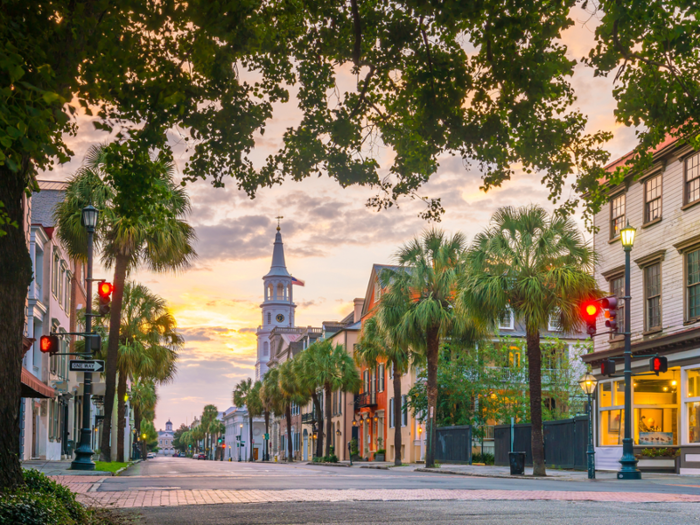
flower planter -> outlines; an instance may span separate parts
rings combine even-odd
[[[638,460],[638,468],[670,468],[675,469],[676,465],[676,459],[672,457],[660,457],[658,458],[643,458]]]
[[[385,461],[385,454],[375,454],[374,459],[374,461],[383,462]]]

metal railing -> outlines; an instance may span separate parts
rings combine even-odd
[[[374,406],[377,404],[376,399],[376,391],[368,392],[355,395],[355,407],[360,408]]]

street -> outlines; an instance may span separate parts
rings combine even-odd
[[[414,472],[414,466],[383,470],[293,464],[220,462],[160,457],[134,466],[118,477],[86,479],[72,485],[83,501],[97,505],[119,508],[149,524],[300,523],[372,523],[427,522],[454,523],[475,522],[489,524],[512,523],[599,523],[632,524],[699,523],[700,516],[700,478],[649,475],[642,481],[578,481],[482,478]]]

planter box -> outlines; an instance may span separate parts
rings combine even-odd
[[[375,454],[374,459],[374,461],[383,462],[385,461],[385,454]]]
[[[665,457],[661,458],[644,458],[638,460],[638,468],[655,468],[674,469],[675,471],[676,465],[676,459],[672,457]]]

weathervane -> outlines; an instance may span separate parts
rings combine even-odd
[[[285,217],[281,216],[277,216],[276,218],[278,222],[277,229],[277,231],[280,231],[280,221]]]

